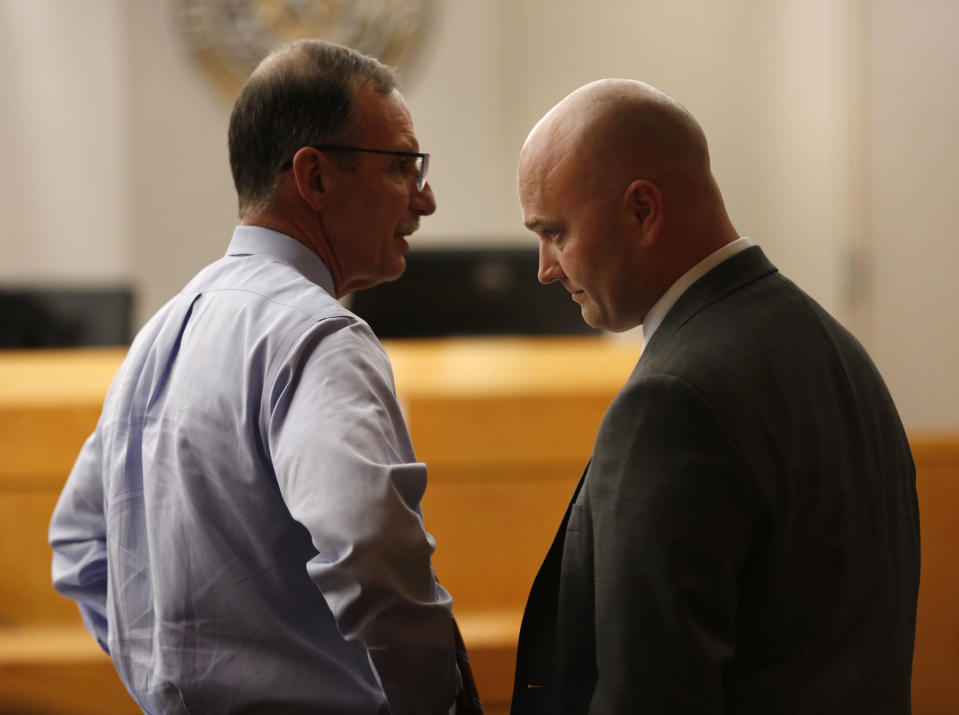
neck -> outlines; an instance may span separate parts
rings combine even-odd
[[[687,190],[691,200],[677,207],[673,214],[677,217],[673,225],[674,233],[666,245],[675,249],[679,258],[676,265],[682,269],[676,277],[719,249],[740,237],[729,217],[715,182],[710,175],[703,185],[692,187]]]
[[[284,211],[282,207],[272,206],[262,212],[248,213],[241,218],[241,225],[259,226],[285,234],[295,239],[317,254],[328,268],[333,278],[337,298],[341,297],[343,282],[342,272],[329,242],[315,218],[309,220],[296,210]]]

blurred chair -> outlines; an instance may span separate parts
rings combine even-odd
[[[407,255],[407,270],[399,280],[353,294],[347,302],[349,308],[366,320],[381,339],[493,335],[555,335],[586,334],[599,332],[584,324],[579,308],[560,285],[543,286],[537,281],[538,253],[536,249],[501,247],[497,248],[415,249]]]
[[[131,291],[123,288],[114,289],[38,288],[0,289],[0,348],[56,348],[90,346],[125,345],[130,343],[133,301]]]

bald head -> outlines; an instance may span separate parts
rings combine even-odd
[[[592,325],[620,331],[643,321],[646,311],[679,276],[721,246],[737,238],[712,175],[706,138],[698,122],[674,99],[650,85],[635,80],[605,79],[580,87],[555,106],[532,128],[521,151],[518,173],[519,191],[526,225],[540,236],[540,281],[561,281],[582,306],[584,319]]]
[[[623,79],[604,79],[585,85],[569,95],[553,108],[536,124],[525,141],[519,166],[545,160],[551,164],[572,160],[582,168],[587,165],[618,182],[629,176],[653,179],[674,175],[703,176],[710,172],[708,148],[704,133],[690,113],[670,96],[643,82]]]

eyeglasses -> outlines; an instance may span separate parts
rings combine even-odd
[[[416,187],[418,191],[423,191],[425,186],[430,154],[417,152],[372,149],[338,145],[312,145],[313,148],[319,151],[346,151],[368,153],[405,157],[414,161],[417,174]],[[280,167],[284,171],[292,168],[293,161],[292,157]]]

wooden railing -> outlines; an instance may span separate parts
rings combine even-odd
[[[604,410],[633,367],[640,351],[635,343],[594,338],[394,341],[386,345],[393,362],[398,390],[419,458],[429,465],[430,483],[423,504],[427,527],[438,542],[433,564],[442,583],[454,595],[454,609],[467,641],[481,695],[493,709],[509,704],[517,634],[529,587],[554,534],[589,452]],[[54,592],[50,585],[50,552],[45,538],[51,510],[81,444],[95,425],[103,397],[124,353],[116,349],[66,352],[0,353],[0,650],[0,712],[99,713],[138,713],[115,675],[110,662],[84,630],[74,605]],[[922,581],[913,686],[915,715],[959,711],[959,684],[953,674],[959,664],[959,573],[954,554],[959,538],[959,438],[959,434],[911,439],[918,469],[923,545]]]

